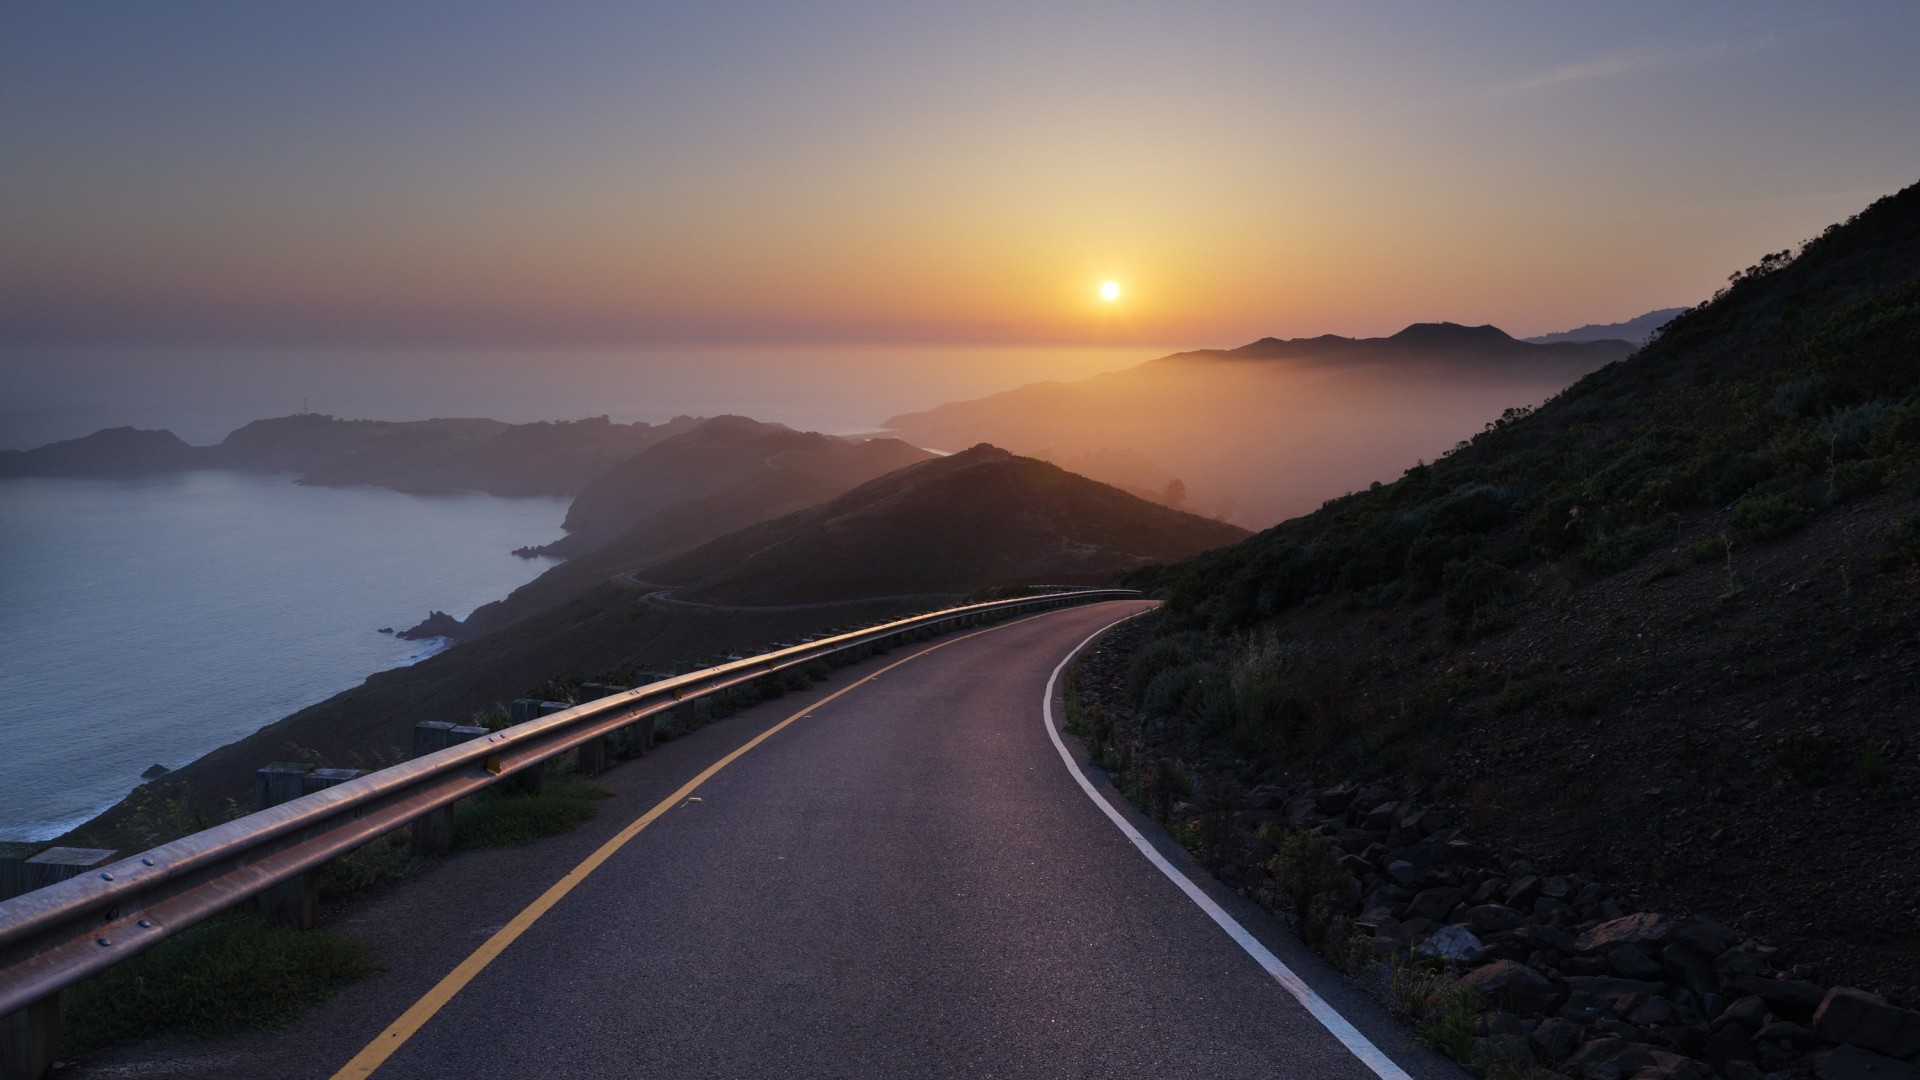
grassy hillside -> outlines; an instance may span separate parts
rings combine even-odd
[[[1808,970],[1920,997],[1920,718],[1920,592],[1920,186],[1886,198],[1803,248],[1762,259],[1632,357],[1591,374],[1535,411],[1514,410],[1448,455],[1228,548],[1128,579],[1169,597],[1156,637],[1134,655],[1129,693],[1164,752],[1210,768],[1389,778],[1455,802],[1479,827],[1594,875],[1644,884],[1656,909],[1703,912],[1794,945]]]
[[[1241,539],[1245,530],[1154,503],[1045,463],[986,445],[897,470],[819,505],[742,530],[643,571],[647,580],[676,585],[685,599],[747,604],[794,603],[919,592],[962,591],[992,585],[1094,583],[1121,569],[1175,559]]]

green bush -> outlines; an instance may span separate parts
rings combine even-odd
[[[563,777],[550,782],[540,794],[511,794],[493,788],[456,809],[454,825],[454,847],[461,849],[517,847],[572,830],[597,815],[596,800],[610,797],[612,793],[602,786],[577,777]]]
[[[229,914],[192,928],[66,992],[62,1000],[61,1053],[70,1056],[115,1043],[163,1035],[205,1038],[282,1025],[344,986],[382,969],[366,945],[328,932],[269,925],[252,915]]]
[[[1762,497],[1751,497],[1742,501],[1728,516],[1727,529],[1729,537],[1737,543],[1746,544],[1765,542],[1781,537],[1804,526],[1814,518],[1814,509],[1795,493],[1783,493]]]
[[[1626,568],[1651,551],[1673,542],[1674,534],[1670,529],[1659,526],[1637,526],[1614,532],[1600,540],[1588,544],[1580,553],[1580,566],[1589,572],[1598,575],[1608,575]]]
[[[1920,565],[1920,513],[1912,513],[1903,518],[1888,535],[1875,560],[1881,570],[1892,571]]]

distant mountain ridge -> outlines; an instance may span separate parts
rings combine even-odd
[[[214,446],[191,446],[170,432],[115,428],[29,450],[0,452],[0,475],[137,475],[205,468],[229,468],[298,473],[300,483],[324,486],[374,485],[420,495],[475,490],[506,497],[574,493],[614,465],[662,440],[698,426],[700,419],[682,416],[662,424],[614,424],[605,416],[572,421],[513,424],[491,419],[460,418],[407,421],[346,420],[323,414],[306,413],[249,422]]]
[[[1209,359],[1261,360],[1276,359],[1308,359],[1337,361],[1389,360],[1398,362],[1507,361],[1562,362],[1575,365],[1603,364],[1624,356],[1630,341],[1595,338],[1570,339],[1549,344],[1515,338],[1493,325],[1468,326],[1450,322],[1415,323],[1392,335],[1379,338],[1352,338],[1331,334],[1308,338],[1282,339],[1268,337],[1228,350],[1200,350],[1174,354],[1157,362]]]
[[[1099,463],[1102,479],[1145,492],[1179,493],[1182,506],[1257,529],[1310,510],[1329,498],[1399,475],[1407,461],[1438,456],[1513,408],[1535,405],[1586,374],[1631,355],[1635,347],[1623,339],[1542,345],[1519,341],[1495,327],[1440,322],[1414,324],[1387,338],[1266,338],[1235,348],[1183,352],[1073,382],[1045,382],[891,418],[885,425],[916,445],[950,450],[983,442],[1051,460]]]
[[[959,592],[992,585],[1097,583],[1122,570],[1171,560],[1233,543],[1248,536],[1244,529],[1151,502],[1046,463],[985,444],[888,473],[823,503],[748,527],[642,571],[645,579],[675,586],[678,598],[725,604],[793,604],[908,593]]]
[[[1645,344],[1663,326],[1688,309],[1668,308],[1656,310],[1621,322],[1605,324],[1589,324],[1570,330],[1527,338],[1526,341],[1539,344],[1572,343],[1609,339],[1625,340],[1635,345]]]

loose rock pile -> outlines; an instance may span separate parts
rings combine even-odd
[[[1530,1061],[1562,1074],[1596,1080],[1920,1080],[1920,1013],[1859,989],[1819,986],[1794,971],[1785,952],[1706,918],[1678,918],[1638,909],[1629,892],[1604,883],[1544,872],[1516,851],[1494,851],[1477,843],[1441,809],[1404,802],[1387,788],[1344,785],[1289,793],[1277,787],[1256,787],[1236,814],[1242,826],[1240,852],[1220,860],[1219,876],[1272,908],[1287,908],[1266,865],[1274,847],[1244,830],[1265,823],[1307,830],[1336,845],[1340,865],[1360,886],[1350,906],[1353,924],[1379,959],[1421,958],[1445,965],[1455,984],[1473,990],[1485,1006],[1475,1044],[1477,1058]],[[1196,808],[1176,804],[1174,817]]]

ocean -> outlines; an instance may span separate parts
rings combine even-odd
[[[515,558],[512,548],[559,538],[566,498],[498,498],[480,494],[422,497],[379,489],[303,487],[285,475],[199,471],[131,480],[52,478],[0,478],[0,841],[56,836],[122,798],[154,763],[173,768],[359,682],[375,671],[415,662],[437,647],[377,633],[381,626],[404,630],[436,608],[460,617],[538,575],[552,561]]]

